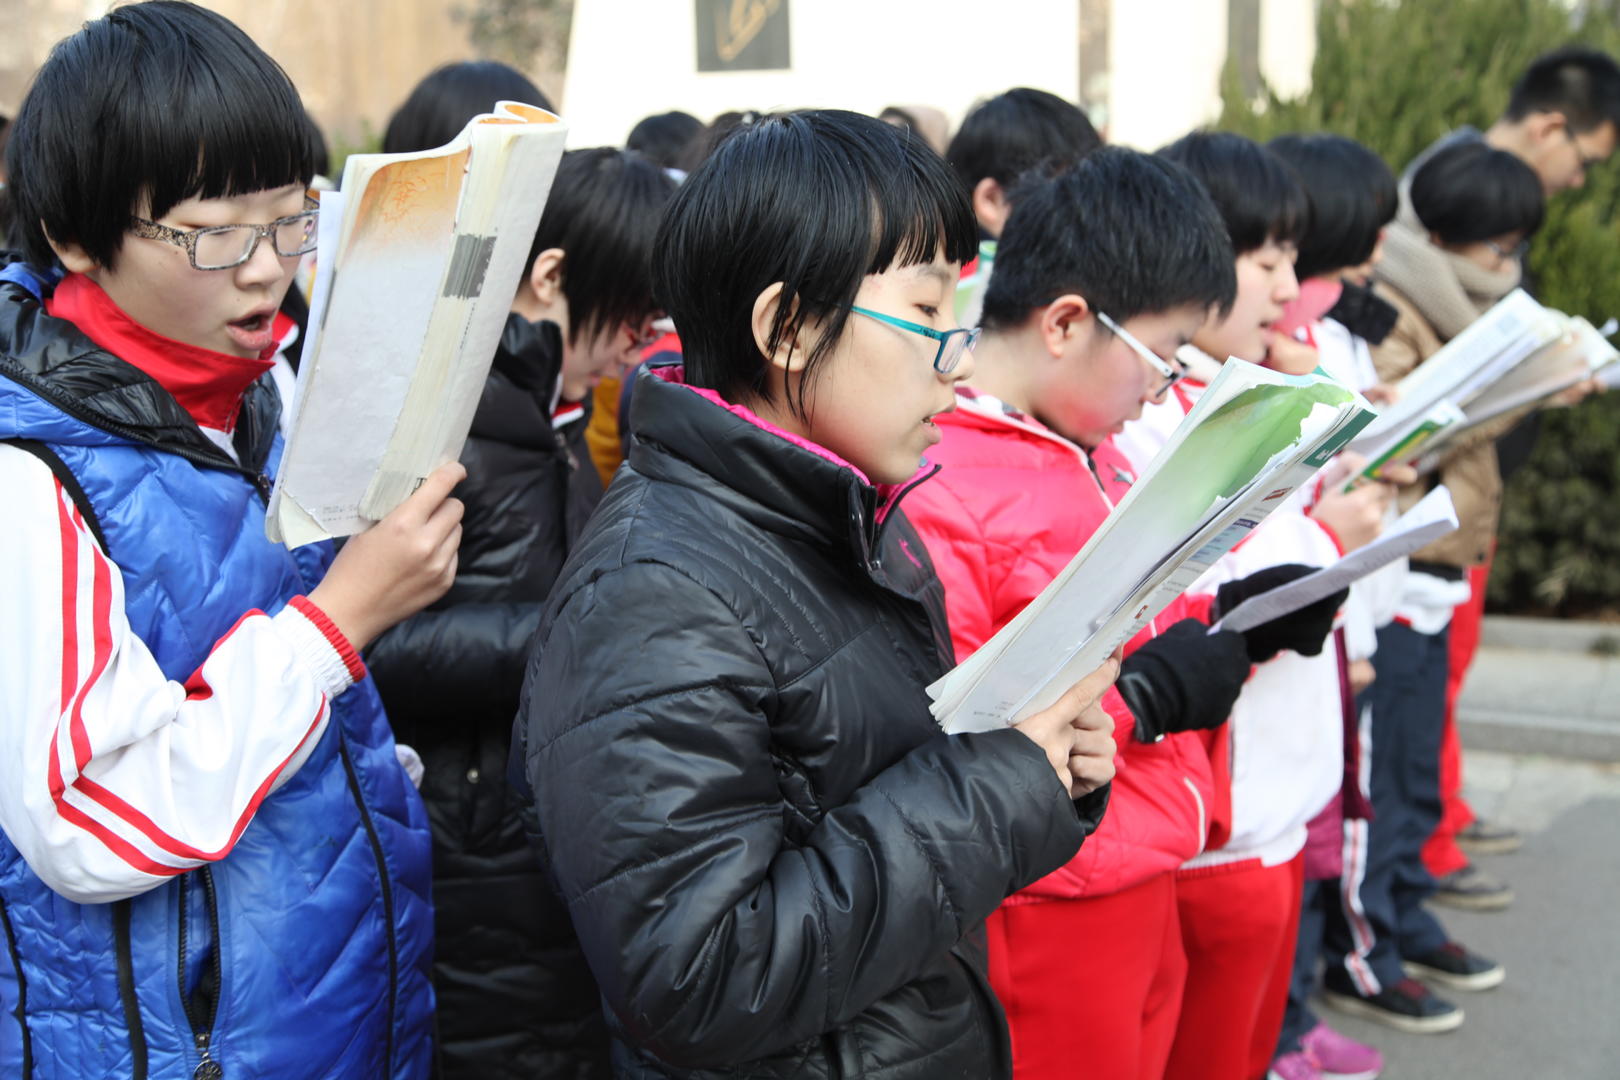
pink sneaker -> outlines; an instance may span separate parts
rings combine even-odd
[[[1273,1061],[1267,1074],[1267,1080],[1323,1080],[1323,1074],[1309,1055],[1301,1050],[1279,1056]]]
[[[1302,1052],[1317,1066],[1319,1076],[1326,1080],[1376,1080],[1383,1068],[1383,1058],[1380,1051],[1336,1031],[1323,1022],[1301,1037]]]

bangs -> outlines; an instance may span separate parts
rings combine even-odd
[[[183,199],[233,197],[295,184],[306,187],[314,175],[316,152],[306,114],[289,80],[273,62],[255,64],[236,50],[208,51],[199,46],[172,58],[173,65],[150,65],[131,73],[137,83],[161,78],[163,86],[138,86],[133,94],[116,103],[112,130],[126,132],[121,152],[133,174],[148,179],[144,189],[151,217],[161,217]],[[133,107],[133,102],[165,99],[162,113]]]
[[[920,169],[918,159],[908,152],[905,166],[889,183],[876,184],[872,190],[873,244],[866,273],[877,274],[889,269],[929,263],[942,253],[946,261],[963,265],[977,254],[978,232],[971,208],[953,174],[937,166],[937,156],[908,131],[903,133],[908,149],[917,145],[936,162],[936,167]]]

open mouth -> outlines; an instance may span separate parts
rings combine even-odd
[[[261,352],[273,345],[273,311],[262,311],[241,319],[235,320],[227,324],[227,331],[236,347],[246,351]]]

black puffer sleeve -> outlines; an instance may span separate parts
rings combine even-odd
[[[551,868],[605,998],[629,1038],[671,1066],[718,1067],[758,1058],[839,1027],[934,964],[1006,896],[1065,863],[1081,843],[1084,826],[1038,746],[1016,731],[929,739],[861,785],[843,804],[829,810],[797,846],[786,839],[769,719],[780,702],[759,643],[722,599],[679,569],[653,562],[599,571],[564,600],[538,645],[525,692],[526,763]]]

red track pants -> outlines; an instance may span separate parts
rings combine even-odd
[[[1475,820],[1475,813],[1462,796],[1462,771],[1461,746],[1456,721],[1456,703],[1479,644],[1487,584],[1491,562],[1469,569],[1470,601],[1454,608],[1449,637],[1449,663],[1445,723],[1442,739],[1440,767],[1440,788],[1443,806],[1441,819],[1423,849],[1422,858],[1430,872],[1437,877],[1459,870],[1470,861],[1455,842],[1456,834]]]
[[[1267,868],[1257,860],[1180,872],[1177,880],[1178,902],[1188,971],[1181,1015],[1165,1077],[1169,1080],[1254,1080],[1265,1075],[1276,1051],[1290,984],[1302,900],[1304,860],[1302,854],[1285,864]]]
[[[988,919],[991,982],[1008,1016],[1016,1080],[1160,1080],[1175,1029],[1186,968],[1177,916],[1175,874],[1166,872],[1121,892],[1100,897],[1004,905]]]

